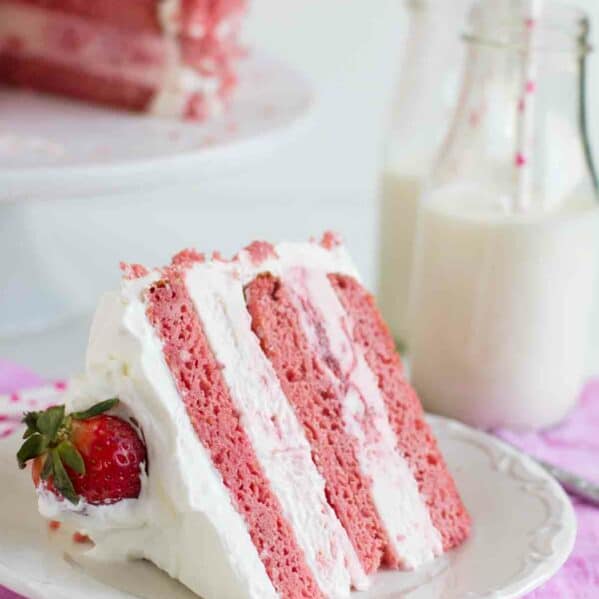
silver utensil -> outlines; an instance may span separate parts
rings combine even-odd
[[[584,501],[594,506],[599,507],[599,485],[571,472],[544,461],[535,458],[536,461],[544,468],[563,486],[566,491]]]
[[[500,439],[520,452],[524,453],[543,468],[558,481],[565,490],[570,494],[595,507],[599,507],[599,484],[590,481],[581,476],[531,455],[516,445],[509,442],[504,439]]]

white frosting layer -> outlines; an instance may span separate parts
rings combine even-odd
[[[273,598],[277,595],[250,538],[244,521],[234,507],[218,473],[196,435],[163,357],[161,344],[147,318],[139,293],[151,282],[149,278],[123,283],[122,294],[107,294],[102,300],[93,323],[87,358],[87,370],[84,382],[70,394],[67,402],[69,410],[83,409],[99,399],[117,395],[143,430],[148,450],[149,476],[140,499],[92,509],[87,516],[67,511],[62,504],[52,515],[84,530],[96,544],[90,555],[102,559],[147,558],[201,595],[234,599]],[[47,498],[41,497],[40,508],[47,513]]]
[[[181,0],[161,0],[157,7],[158,18],[164,34],[166,46],[167,67],[163,73],[160,85],[148,111],[153,114],[161,116],[184,115],[190,97],[194,94],[200,94],[203,99],[203,110],[207,116],[215,116],[221,113],[223,109],[223,104],[219,93],[221,82],[220,77],[203,75],[194,69],[186,65],[182,62],[178,37],[181,32]],[[206,32],[202,31],[194,31],[194,37],[200,37]]]
[[[195,265],[187,274],[186,284],[216,359],[223,367],[222,372],[250,440],[271,487],[280,502],[283,515],[289,524],[319,587],[327,597],[345,597],[349,596],[350,578],[346,563],[350,566],[355,586],[365,588],[367,579],[348,537],[326,500],[324,479],[319,475],[311,457],[311,450],[293,410],[282,390],[272,366],[260,348],[259,342],[251,329],[251,320],[246,308],[242,280],[255,277],[256,269],[252,268],[241,273],[234,267],[227,267],[217,262]]]
[[[157,7],[157,13],[159,22],[162,29],[165,34],[170,36],[174,36],[178,34],[180,30],[181,4],[181,0],[159,0]]]
[[[404,566],[413,569],[442,553],[442,542],[439,533],[432,524],[428,510],[419,492],[417,484],[406,461],[397,448],[397,442],[389,421],[386,407],[374,374],[368,366],[362,351],[355,346],[351,337],[353,325],[328,279],[326,271],[299,267],[284,271],[282,279],[296,297],[295,306],[299,313],[303,328],[314,348],[318,351],[319,342],[315,324],[305,309],[306,303],[315,313],[329,344],[328,349],[340,367],[341,375],[348,384],[345,395],[341,398],[345,431],[356,441],[358,461],[363,475],[372,481],[371,492],[373,500],[391,543]],[[342,392],[336,376],[327,368],[328,374]]]
[[[174,40],[168,43],[167,57],[167,68],[163,74],[160,86],[153,98],[148,111],[158,116],[184,116],[190,97],[194,94],[201,94],[203,103],[202,109],[206,116],[215,116],[221,113],[223,109],[223,105],[219,92],[221,81],[216,77],[210,77],[201,75],[193,69],[183,65],[180,59],[179,48]]]

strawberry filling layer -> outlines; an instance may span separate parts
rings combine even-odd
[[[293,599],[309,599],[323,597],[305,561],[304,555],[298,546],[290,526],[283,516],[278,500],[271,490],[235,407],[221,371],[222,366],[215,359],[186,288],[182,273],[171,268],[164,279],[151,285],[147,291],[148,317],[163,343],[164,357],[173,377],[192,424],[200,441],[209,452],[214,465],[219,472],[234,504],[245,520],[252,540],[276,591],[283,597]]]
[[[366,572],[372,573],[379,567],[388,541],[370,494],[370,482],[361,472],[356,455],[355,441],[344,431],[342,409],[337,389],[326,373],[326,366],[321,357],[313,351],[301,325],[298,314],[287,289],[278,279],[269,274],[263,274],[251,281],[245,289],[247,307],[252,319],[252,329],[259,339],[264,352],[271,362],[284,392],[295,411],[312,449],[313,460],[326,483],[325,492],[328,500],[348,534]]]
[[[325,271],[321,269],[297,266],[284,270],[282,278],[284,285],[290,290],[304,330],[314,351],[326,365],[329,378],[335,383],[342,406],[342,422],[345,430],[356,443],[358,461],[363,475],[369,478],[371,495],[389,541],[386,549],[385,562],[392,567],[414,568],[430,560],[441,552],[442,547],[438,532],[433,527],[426,507],[420,496],[416,482],[404,458],[398,450],[394,433],[390,425],[386,407],[373,372],[369,367],[361,350],[354,342],[351,335],[353,323],[337,296]]]
[[[449,550],[464,541],[470,531],[470,520],[432,433],[424,418],[422,407],[415,393],[403,375],[401,362],[392,338],[377,309],[373,298],[354,278],[332,273],[329,279],[354,324],[352,334],[354,342],[361,348],[370,368],[376,375],[380,391],[385,401],[390,421],[395,432],[398,446],[409,465],[418,484],[420,493],[427,506],[433,524],[441,535],[444,550]]]

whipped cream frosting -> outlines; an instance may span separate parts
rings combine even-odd
[[[223,109],[223,104],[220,96],[221,78],[215,75],[201,74],[195,69],[185,65],[180,51],[179,36],[182,31],[182,13],[181,0],[161,0],[157,6],[157,16],[163,32],[165,46],[166,66],[161,76],[161,82],[149,108],[149,112],[158,116],[183,115],[190,97],[195,94],[201,95],[203,102],[203,110],[207,116],[215,116],[221,113]],[[235,18],[230,18],[230,23],[225,19],[218,25],[225,30],[232,29]],[[186,31],[187,36],[199,38],[206,32],[197,30],[193,32]]]
[[[186,284],[216,359],[225,366],[222,372],[241,416],[246,431],[271,487],[278,498],[285,518],[290,524],[308,565],[321,589],[327,597],[347,597],[351,578],[357,588],[367,587],[367,578],[349,538],[326,500],[324,479],[320,476],[312,460],[311,449],[304,435],[302,427],[281,388],[274,369],[262,351],[258,340],[251,329],[251,318],[246,308],[243,285],[264,270],[262,265],[256,267],[245,257],[239,264],[212,262],[194,265],[187,273]]]
[[[407,566],[415,566],[440,552],[440,542],[407,464],[396,451],[381,395],[362,355],[358,357],[358,368],[349,369],[346,347],[352,342],[339,331],[343,311],[326,276],[329,271],[359,277],[343,246],[326,249],[315,243],[299,244],[282,243],[275,247],[275,255],[258,261],[252,251],[242,251],[234,261],[195,262],[186,272],[186,285],[217,361],[223,365],[223,374],[252,445],[318,585],[327,597],[348,597],[350,582],[357,588],[366,588],[368,581],[346,533],[325,500],[324,481],[312,463],[309,446],[293,410],[283,394],[274,371],[251,330],[242,287],[264,271],[282,278],[296,294],[308,293],[313,304],[322,312],[334,353],[350,376],[354,387],[375,404],[377,430],[381,432],[383,446],[373,446],[355,420],[362,406],[356,397],[345,397],[345,426],[361,447],[360,464],[366,476],[373,479],[373,496],[383,522]],[[92,327],[87,354],[85,375],[69,386],[67,410],[81,410],[105,398],[117,396],[121,401],[121,417],[135,419],[143,433],[148,453],[148,474],[143,474],[141,497],[108,506],[72,505],[40,489],[39,510],[45,517],[61,520],[86,533],[96,544],[87,555],[99,559],[147,558],[199,594],[223,598],[266,599],[277,596],[240,514],[236,511],[219,474],[194,431],[163,356],[161,342],[147,318],[142,292],[161,275],[154,271],[143,278],[123,281],[121,291],[107,294],[101,300]],[[299,269],[315,278],[303,289],[294,278]]]
[[[142,429],[148,452],[148,476],[138,500],[129,500],[113,505],[73,510],[64,502],[59,502],[42,492],[38,501],[41,513],[68,523],[87,534],[96,543],[88,556],[100,559],[147,558],[199,594],[227,598],[273,598],[277,595],[252,542],[243,519],[235,509],[219,475],[193,429],[163,356],[161,343],[146,317],[141,293],[159,275],[155,273],[141,279],[123,282],[121,292],[107,294],[102,298],[93,323],[87,355],[86,374],[68,391],[67,410],[85,409],[100,399],[117,396]]]

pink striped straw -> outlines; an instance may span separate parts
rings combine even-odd
[[[521,213],[527,212],[532,207],[532,189],[533,185],[531,164],[532,150],[534,143],[535,102],[536,98],[538,67],[534,49],[538,35],[538,24],[543,8],[544,0],[530,0],[530,13],[524,20],[525,32],[525,48],[523,74],[523,84],[517,106],[517,146],[514,161],[517,185],[517,193],[514,199],[514,211]]]

